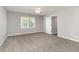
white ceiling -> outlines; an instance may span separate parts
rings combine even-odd
[[[41,13],[37,15],[40,15],[47,15],[55,12],[56,11],[63,10],[61,9],[67,8],[69,7],[63,6],[5,6],[5,8],[9,11],[17,12],[26,13],[32,14],[36,15],[35,12],[36,7],[37,8],[41,8]]]

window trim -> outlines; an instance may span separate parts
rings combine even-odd
[[[31,17],[25,16],[21,16],[20,19],[20,28],[23,29],[32,29],[36,28],[36,21],[35,17]],[[22,17],[28,17],[29,18],[28,23],[28,27],[22,27]],[[30,26],[30,18],[34,18],[34,27],[30,27],[29,24]]]

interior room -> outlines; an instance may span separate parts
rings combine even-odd
[[[77,6],[0,6],[0,52],[79,52],[79,7]]]

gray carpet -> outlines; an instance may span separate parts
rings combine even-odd
[[[3,52],[78,52],[79,50],[79,43],[77,42],[72,41],[67,39],[60,38],[54,35],[44,34],[46,33],[38,33],[34,34],[29,34],[16,36],[8,37],[7,39],[2,46],[1,48],[0,46],[0,51]]]

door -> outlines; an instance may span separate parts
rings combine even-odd
[[[57,16],[53,16],[51,20],[51,24],[52,30],[51,29],[52,33],[53,34],[57,34]]]

